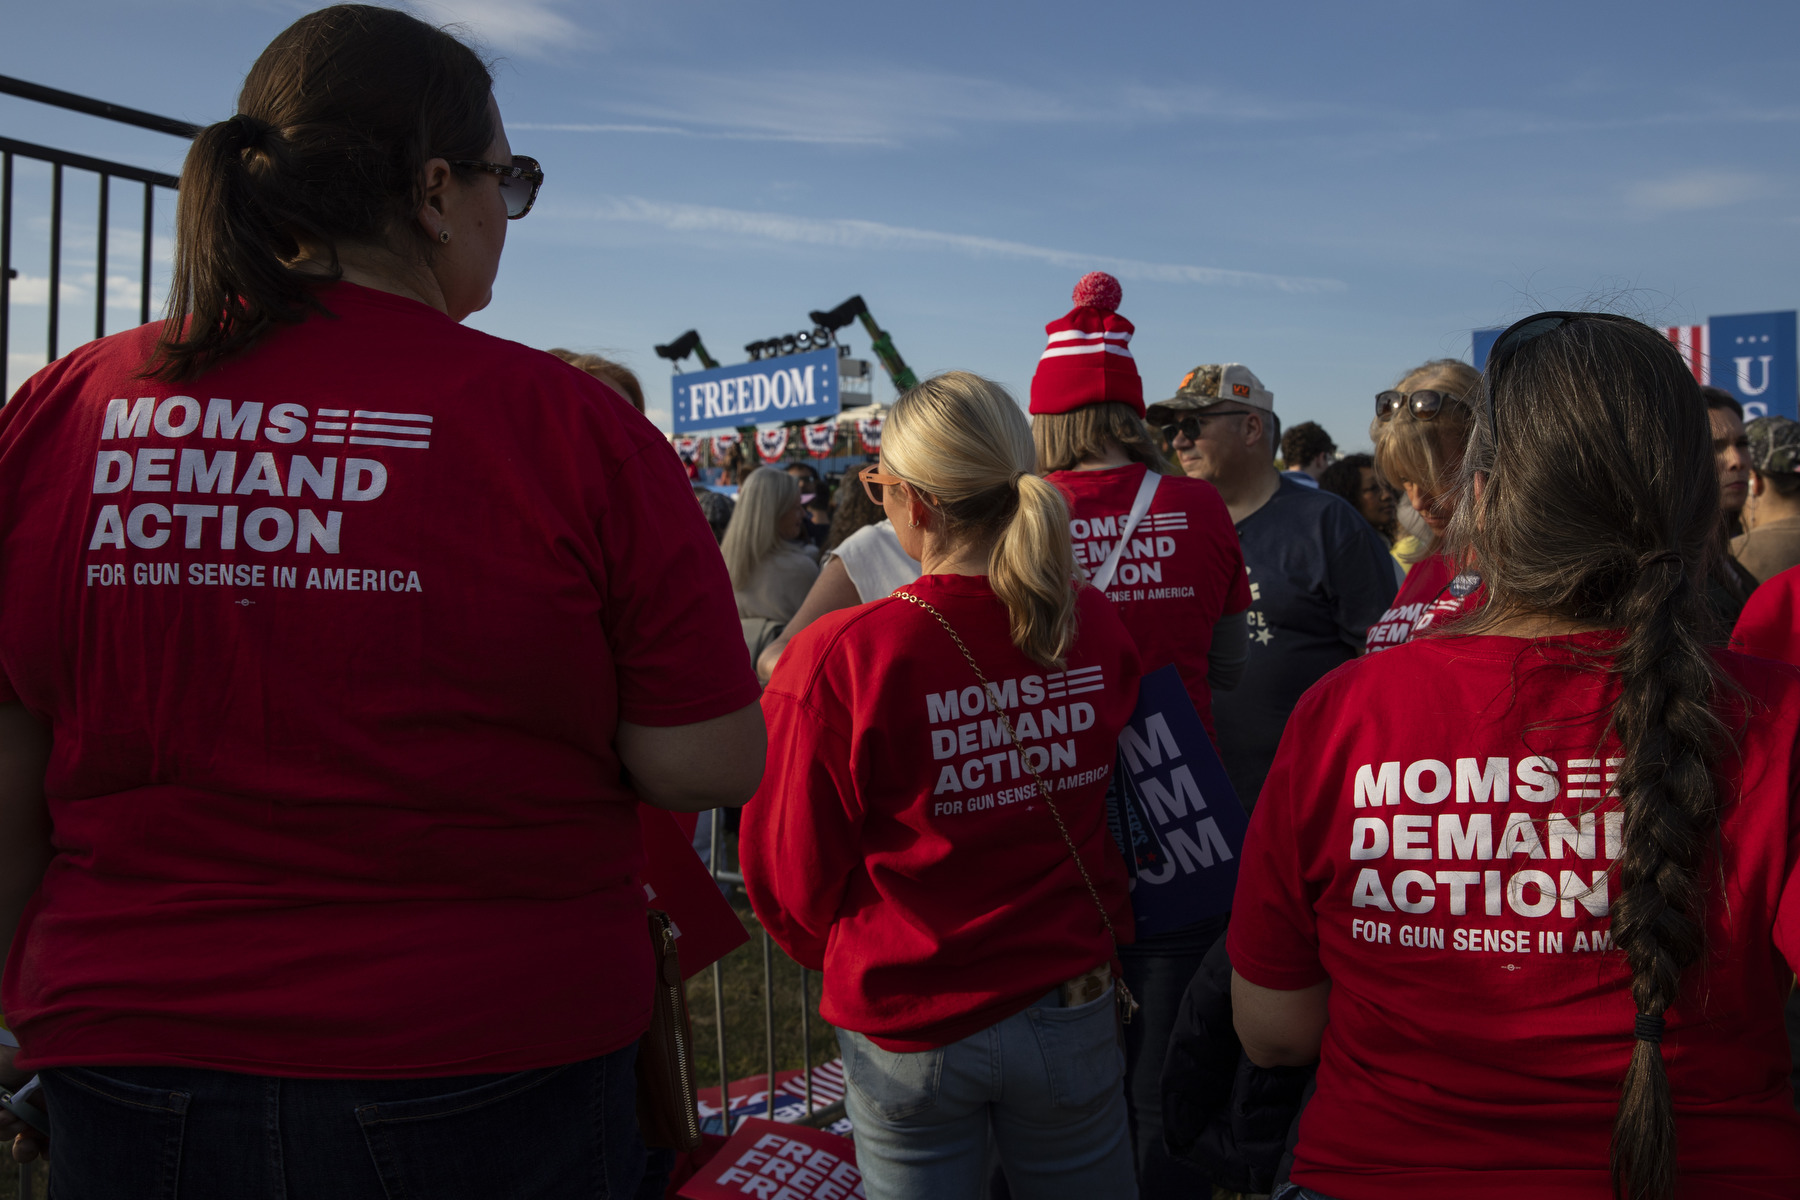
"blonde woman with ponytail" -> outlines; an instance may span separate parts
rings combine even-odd
[[[822,616],[790,642],[763,695],[771,742],[763,786],[745,812],[741,844],[748,892],[767,929],[796,960],[825,974],[822,1014],[838,1029],[865,1188],[871,1200],[978,1197],[984,1189],[991,1141],[1020,1200],[1136,1196],[1116,1024],[1118,947],[1133,936],[1123,863],[1106,827],[1104,797],[1119,735],[1136,701],[1139,655],[1110,603],[1077,580],[1064,497],[1032,472],[1034,448],[1024,415],[1001,386],[956,371],[927,380],[900,398],[885,425],[880,463],[862,476],[924,574],[888,598]]]
[[[1689,370],[1658,330],[1606,313],[1543,313],[1515,324],[1494,343],[1453,500],[1447,550],[1482,573],[1487,602],[1448,629],[1348,664],[1308,692],[1291,721],[1245,843],[1229,942],[1235,1022],[1251,1061],[1265,1067],[1318,1063],[1316,1091],[1300,1119],[1290,1197],[1599,1200],[1740,1200],[1800,1196],[1800,1117],[1794,1110],[1782,1009],[1800,956],[1796,743],[1800,740],[1800,675],[1782,665],[1713,649],[1704,586],[1720,517],[1705,405]]]

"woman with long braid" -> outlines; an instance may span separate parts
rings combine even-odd
[[[1800,1121],[1790,1100],[1782,1009],[1800,953],[1795,761],[1800,672],[1709,648],[1704,584],[1718,504],[1703,402],[1684,364],[1655,330],[1610,314],[1548,313],[1515,324],[1494,346],[1461,474],[1449,546],[1481,570],[1489,601],[1454,627],[1347,665],[1315,686],[1297,709],[1248,832],[1230,936],[1235,1022],[1251,1060],[1265,1066],[1318,1063],[1317,1090],[1301,1120],[1289,1198],[1531,1197],[1559,1200],[1786,1197],[1800,1196]],[[1409,696],[1403,720],[1380,697]]]

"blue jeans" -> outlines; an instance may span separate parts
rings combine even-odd
[[[635,1044],[596,1059],[513,1074],[389,1080],[286,1079],[179,1067],[64,1067],[44,1071],[44,1087],[53,1119],[53,1189],[58,1200],[488,1200],[627,1200],[635,1196],[645,1160],[635,1116]]]
[[[1019,1200],[1134,1200],[1137,1194],[1122,1083],[1123,1065],[1116,1029],[1114,996],[1110,989],[1095,1002],[1065,1009],[1054,992],[1024,1011],[949,1046],[911,1054],[883,1050],[862,1034],[837,1030],[847,1080],[846,1101],[868,1200],[977,1200],[984,1192],[991,1134],[1013,1196]]]

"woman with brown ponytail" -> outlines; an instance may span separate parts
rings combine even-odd
[[[1311,690],[1296,711],[1246,839],[1230,937],[1235,1023],[1251,1061],[1266,1067],[1318,1062],[1317,1090],[1301,1119],[1288,1197],[1735,1200],[1800,1196],[1800,1122],[1792,1103],[1782,1008],[1800,953],[1795,747],[1800,730],[1800,675],[1788,667],[1707,648],[1706,573],[1719,515],[1704,403],[1686,366],[1656,330],[1610,314],[1544,313],[1513,325],[1494,345],[1456,495],[1449,550],[1481,571],[1488,601],[1451,627],[1346,665]],[[1404,719],[1385,702],[1406,695]]]
[[[1119,735],[1137,699],[1139,656],[1111,604],[1093,588],[1077,587],[1065,499],[1055,486],[1032,474],[1034,444],[1022,412],[999,385],[960,371],[929,379],[901,396],[887,420],[879,465],[862,473],[924,575],[888,597],[818,618],[789,643],[764,694],[771,755],[763,786],[743,814],[742,854],[749,897],[772,936],[801,964],[824,971],[823,1015],[838,1029],[865,1188],[871,1200],[977,1200],[986,1182],[991,1132],[1014,1195],[1025,1200],[1136,1196],[1114,1001],[1119,944],[1132,938],[1124,865],[1105,825],[1105,794]]]
[[[643,1167],[635,1113],[634,1047],[649,1023],[653,980],[638,802],[681,811],[743,803],[759,779],[763,726],[724,567],[668,441],[609,386],[547,354],[461,325],[489,301],[509,222],[529,213],[542,172],[511,150],[482,59],[450,34],[391,8],[339,5],[301,17],[249,69],[235,116],[199,132],[183,170],[169,319],[87,344],[34,375],[0,414],[0,934],[10,949],[2,997],[20,1049],[0,1051],[0,1084],[40,1071],[54,1128],[55,1193],[70,1200],[318,1200],[524,1195],[550,1200],[634,1195]]]

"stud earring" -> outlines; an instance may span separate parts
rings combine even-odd
[[[439,232],[438,239],[440,243],[447,244],[451,239],[451,232],[446,229]]]

